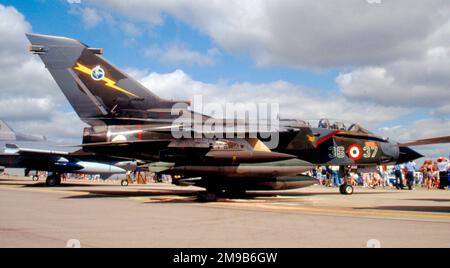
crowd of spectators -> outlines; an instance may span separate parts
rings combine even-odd
[[[411,191],[415,187],[424,187],[430,189],[444,189],[448,187],[449,183],[450,164],[448,158],[440,157],[435,160],[425,160],[422,165],[417,166],[415,162],[410,162],[393,166],[360,167],[354,166],[348,166],[345,170],[341,167],[337,166],[319,166],[313,171],[313,175],[319,180],[319,184],[328,187],[338,187],[345,182],[353,186],[360,186],[368,188],[375,188],[394,187],[398,189],[402,189],[407,188]]]

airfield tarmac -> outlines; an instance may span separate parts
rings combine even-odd
[[[366,247],[368,242],[383,247],[450,247],[450,191],[418,189],[411,191],[400,191],[393,189],[366,189],[357,187],[353,196],[340,195],[336,188],[311,187],[297,190],[274,192],[250,193],[249,198],[232,200],[224,199],[211,203],[195,202],[196,193],[201,188],[191,187],[179,187],[166,184],[131,185],[127,187],[120,186],[118,182],[90,182],[69,180],[60,187],[46,188],[42,182],[32,182],[30,178],[2,176],[0,180],[0,247],[65,247],[68,239],[77,239],[83,247],[245,247],[253,248],[268,247]]]

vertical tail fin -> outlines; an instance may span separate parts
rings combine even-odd
[[[15,131],[2,120],[0,118],[0,141],[45,141],[47,137],[29,134],[25,134],[18,132]]]
[[[4,121],[0,119],[0,140],[5,141],[12,140],[16,140],[16,135],[13,129],[7,125]]]
[[[103,49],[91,48],[76,40],[70,38],[33,34],[26,34],[31,44],[30,51],[39,55],[53,77],[81,119],[87,122],[91,119],[106,117],[110,118],[118,115],[121,110],[145,110],[159,108],[171,108],[176,102],[162,99],[107,61],[101,55]]]

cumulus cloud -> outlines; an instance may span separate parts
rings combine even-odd
[[[8,99],[0,99],[0,107],[2,107],[1,118],[11,120],[22,120],[25,118],[28,120],[43,120],[48,119],[49,114],[56,108],[50,97],[40,98],[29,98],[20,96],[16,96]]]
[[[450,45],[450,7],[447,0],[433,0],[424,2],[420,0],[377,1],[351,0],[344,3],[336,1],[322,1],[294,0],[276,1],[270,0],[256,1],[205,1],[181,0],[176,2],[135,0],[126,1],[112,0],[90,0],[85,2],[93,6],[102,6],[111,12],[127,16],[132,20],[146,21],[152,26],[163,25],[167,16],[172,16],[211,38],[217,46],[232,53],[244,53],[250,55],[258,66],[270,66],[279,65],[310,70],[341,68],[348,69],[336,78],[336,83],[346,99],[356,102],[364,102],[373,105],[432,108],[431,115],[447,113],[447,101],[450,96]],[[197,58],[201,55],[177,49],[164,48],[164,52],[154,48],[150,53],[158,54],[167,60]]]
[[[405,106],[409,106],[413,105],[417,106],[438,108],[447,105],[450,98],[450,60],[450,46],[448,47],[436,47],[430,48],[421,58],[398,61],[383,67],[368,67],[358,68],[347,73],[340,74],[336,79],[337,84],[345,95],[354,99]]]
[[[163,48],[153,47],[146,49],[145,54],[148,57],[154,57],[158,58],[162,62],[172,64],[207,65],[212,65],[216,62],[216,58],[220,53],[217,48],[210,48],[204,53],[199,52],[188,49],[186,45],[180,44],[172,44]]]
[[[269,0],[241,1],[237,0],[225,1],[213,1],[183,0],[174,2],[170,1],[120,0],[90,0],[85,2],[103,7],[137,20],[142,20],[154,25],[162,25],[166,14],[173,16],[209,36],[224,49],[234,52],[249,52],[257,64],[262,66],[277,65],[285,65],[303,68],[324,68],[348,66],[359,66],[388,63],[401,59],[419,56],[428,45],[432,34],[448,21],[450,7],[446,0],[416,1],[404,0],[383,2],[374,6],[363,0],[350,0],[343,4],[337,1],[286,0],[281,2]]]
[[[83,129],[86,125],[82,122],[74,112],[65,112],[59,110],[49,114],[49,118],[45,120],[34,119],[30,117],[23,118],[19,121],[14,121],[8,122],[14,129],[19,130],[23,133],[28,133],[48,137],[51,141],[72,144],[77,144],[81,143],[82,133],[83,135]]]
[[[121,29],[125,34],[126,35],[130,37],[136,37],[140,35],[141,33],[141,32],[133,23],[129,22],[124,22],[120,24],[120,27]]]
[[[281,81],[268,83],[230,82],[205,83],[195,80],[181,70],[165,74],[137,71],[131,72],[145,85],[157,94],[170,99],[191,99],[195,95],[202,95],[205,102],[280,103],[280,112],[282,117],[309,118],[330,117],[360,122],[372,126],[401,117],[413,111],[412,103],[435,108],[436,113],[448,111],[448,92],[447,81],[449,47],[442,44],[449,41],[448,24],[442,25],[447,10],[435,11],[444,1],[430,1],[425,4],[402,1],[366,6],[367,2],[344,5],[333,3],[325,5],[319,1],[286,1],[283,6],[274,1],[230,1],[225,2],[205,1],[113,1],[90,1],[119,11],[130,16],[130,20],[139,18],[155,25],[164,23],[164,14],[170,14],[209,35],[220,46],[231,51],[248,51],[260,65],[283,64],[289,66],[311,68],[329,68],[333,66],[360,66],[338,76],[337,82],[341,92],[325,91]],[[1,117],[11,122],[15,128],[52,137],[66,135],[79,139],[83,125],[73,112],[67,112],[68,103],[39,59],[27,52],[28,43],[23,34],[32,28],[22,15],[13,8],[0,5],[0,34],[4,37],[0,45],[0,93]],[[198,64],[206,64],[214,62],[215,51],[201,53],[176,45],[172,53],[160,50],[154,55],[178,62],[192,62]],[[448,123],[440,124],[433,121],[423,121],[431,129],[437,128],[440,132],[424,132],[419,123],[399,127],[399,134],[386,129],[385,133],[400,140],[408,140],[443,133],[448,127]],[[128,28],[129,35],[139,35],[138,29]],[[412,7],[404,11],[404,4]],[[413,134],[404,137],[403,132]]]
[[[0,43],[0,66],[10,66],[18,60],[25,60],[29,57],[23,53],[23,49],[26,49],[26,45],[24,41],[24,36],[23,34],[31,29],[30,23],[26,22],[24,16],[20,13],[13,7],[7,7],[0,4],[0,17],[2,18],[0,21],[0,35],[3,37]]]
[[[450,119],[438,119],[430,118],[416,121],[402,125],[395,125],[397,126],[379,128],[377,132],[386,137],[390,137],[400,142],[406,142],[425,138],[443,136],[448,136],[450,127]],[[431,145],[429,146],[417,146],[413,148],[427,157],[449,156],[450,152],[450,145]]]
[[[28,130],[32,133],[45,135],[50,137],[59,138],[63,138],[65,134],[75,134],[67,130],[61,131],[65,128],[70,129],[75,127],[79,133],[82,122],[72,113],[65,112],[67,102],[49,73],[45,68],[43,64],[37,57],[28,52],[28,42],[24,34],[32,31],[30,24],[25,20],[24,16],[14,8],[0,5],[0,34],[2,38],[0,45],[0,117],[9,123],[19,131]],[[39,134],[32,130],[38,130],[40,126]],[[69,138],[75,138],[75,136],[69,136]],[[72,123],[63,125],[66,122]],[[81,135],[78,133],[77,138]]]
[[[411,111],[406,108],[388,107],[384,107],[373,104],[368,105],[349,101],[341,96],[320,92],[316,89],[308,88],[283,81],[277,81],[270,83],[262,83],[258,84],[246,82],[229,84],[225,82],[211,83],[206,83],[194,80],[182,70],[177,70],[171,73],[162,74],[145,72],[133,70],[129,70],[132,75],[137,78],[148,88],[157,94],[168,99],[185,100],[192,100],[193,96],[197,95],[201,95],[205,104],[215,102],[223,105],[229,102],[249,105],[253,103],[278,103],[280,106],[280,116],[284,117],[304,119],[317,119],[325,117],[355,121],[367,124],[372,125],[397,118],[406,114]]]
[[[97,25],[103,20],[101,16],[99,14],[96,9],[90,8],[85,8],[81,10],[82,18],[84,24],[87,28],[91,28],[96,26]]]

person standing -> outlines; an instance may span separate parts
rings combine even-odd
[[[411,161],[409,161],[405,166],[406,177],[408,186],[409,191],[410,190],[412,190],[412,187],[414,183],[414,174],[416,167],[415,163]]]
[[[384,188],[389,185],[388,184],[387,167],[385,165],[381,165],[383,166],[380,166],[378,172],[379,170],[380,180],[380,185],[383,189]]]
[[[394,173],[396,182],[395,187],[399,190],[404,188],[402,174],[402,168],[400,164],[398,164],[394,166]]]
[[[340,168],[339,166],[332,166],[331,168],[332,172],[333,184],[334,187],[339,187],[341,184],[341,180],[339,172]]]
[[[331,166],[326,166],[326,180],[325,185],[326,187],[330,187],[331,186],[332,176],[333,171],[332,170],[330,167]]]
[[[449,160],[443,157],[439,157],[437,161],[437,169],[438,167],[440,181],[439,182],[439,189],[445,189],[448,185],[448,176],[449,164]]]

